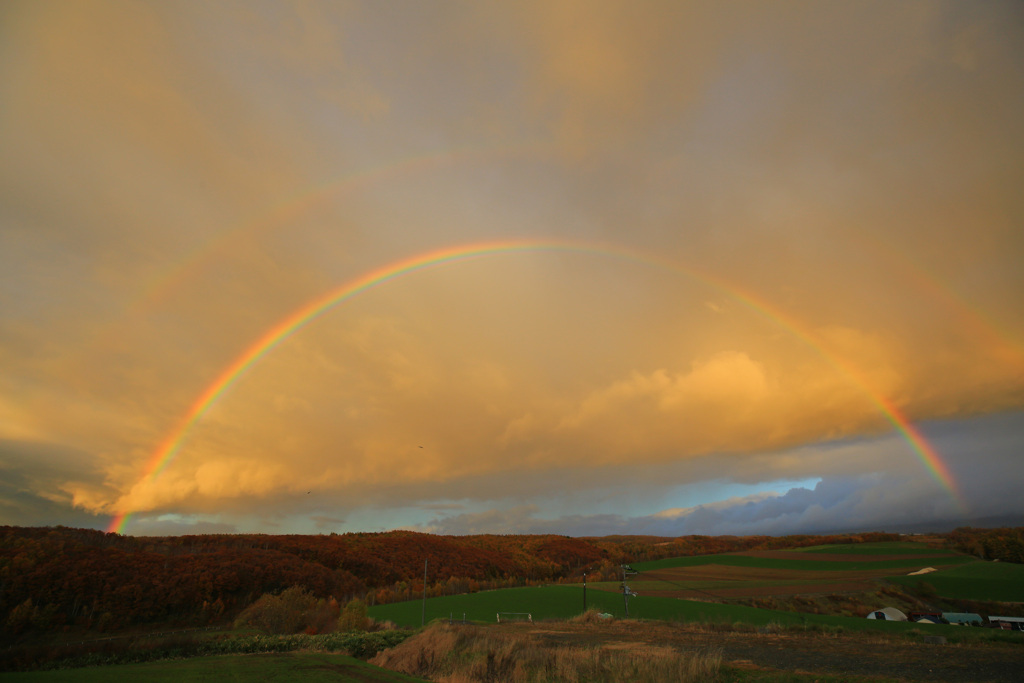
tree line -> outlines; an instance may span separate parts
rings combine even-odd
[[[552,535],[498,535],[442,536],[404,531],[318,535],[272,535],[252,534],[133,537],[87,529],[0,527],[0,630],[11,635],[32,631],[73,630],[111,631],[150,624],[200,625],[229,622],[265,594],[279,594],[291,587],[300,587],[316,598],[341,605],[356,597],[372,605],[420,597],[424,592],[424,563],[427,569],[426,595],[436,596],[503,587],[579,581],[585,570],[590,581],[618,579],[620,563],[687,555],[900,539],[894,534],[771,537],[699,536],[674,537],[624,536],[580,538]]]
[[[987,560],[996,560],[1021,564],[1024,563],[1024,528],[994,528],[982,529],[966,527],[956,529],[947,535],[948,542],[954,548],[962,552]]]

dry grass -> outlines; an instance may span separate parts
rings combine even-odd
[[[594,608],[590,608],[584,612],[568,619],[568,623],[583,624],[605,623],[607,620],[600,617],[600,611]]]
[[[665,681],[695,682],[715,680],[721,663],[721,652],[682,653],[668,647],[651,647],[638,644],[636,648],[547,645],[532,636],[487,628],[436,624],[389,650],[382,651],[370,662],[379,666],[445,683],[462,683],[505,680],[511,683],[571,682],[590,681],[650,683]]]

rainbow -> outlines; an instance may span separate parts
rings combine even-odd
[[[713,286],[784,328],[806,343],[855,384],[871,401],[907,442],[934,477],[951,495],[963,511],[966,507],[952,474],[937,452],[892,401],[874,389],[857,369],[829,351],[797,321],[753,294],[692,267],[685,267],[657,256],[641,253],[617,246],[544,239],[477,243],[447,247],[411,256],[374,269],[311,300],[270,328],[219,374],[194,402],[183,417],[151,456],[139,483],[157,478],[173,460],[191,429],[220,397],[251,367],[289,337],[334,307],[368,290],[419,271],[491,255],[509,253],[562,251],[592,253],[665,268]],[[125,508],[113,516],[107,531],[122,533],[133,512]]]
[[[861,371],[844,359],[828,350],[800,324],[782,311],[749,293],[741,293],[738,298],[762,313],[766,314],[815,350],[834,367],[844,375],[867,396],[878,410],[903,438],[932,475],[952,497],[961,511],[966,512],[968,507],[949,467],[934,448],[892,400],[874,388]]]

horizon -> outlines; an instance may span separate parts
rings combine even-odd
[[[10,525],[10,528],[37,529],[66,529],[78,531],[94,531],[106,534],[111,533],[133,538],[170,538],[180,536],[291,536],[338,536],[368,534],[383,535],[397,533],[455,538],[482,536],[550,536],[577,540],[627,538],[670,539],[683,539],[691,537],[709,537],[705,534],[689,534],[677,536],[667,536],[647,534],[613,533],[598,536],[551,533],[443,533],[402,528],[388,529],[381,531],[356,531],[276,534],[265,532],[223,532],[200,533],[192,531],[181,531],[165,534],[149,534],[143,535],[109,531],[94,527],[72,527],[56,524],[39,526],[25,525]],[[789,536],[832,537],[855,537],[859,535],[879,533],[911,537],[923,537],[948,534],[958,529],[1009,529],[1024,528],[1024,518],[1017,517],[1001,518],[996,517],[975,520],[971,523],[958,526],[940,521],[917,524],[918,531],[907,531],[881,528],[845,529],[828,530],[809,534],[802,533],[752,534],[746,537],[764,537],[784,538]],[[719,534],[710,537],[743,538],[735,534]]]
[[[481,536],[522,537],[550,537],[599,541],[621,538],[627,539],[680,540],[691,538],[775,538],[804,537],[830,539],[854,538],[879,534],[911,538],[926,538],[934,536],[945,536],[960,530],[1015,530],[1024,529],[1024,517],[1013,516],[1009,517],[995,517],[973,520],[973,524],[952,526],[952,522],[934,521],[917,525],[917,530],[906,530],[875,528],[839,529],[810,533],[750,534],[746,535],[726,534],[713,535],[693,534],[670,536],[651,534],[613,533],[601,535],[574,535],[551,532],[533,533],[442,533],[406,528],[398,528],[379,531],[358,531],[302,533],[232,532],[228,533],[218,532],[204,533],[184,532],[159,535],[153,534],[142,535],[111,531],[93,527],[72,527],[60,524],[35,526],[31,525],[3,525],[12,529],[42,529],[97,532],[103,535],[114,534],[127,538],[169,538],[185,536],[326,536],[408,534],[451,538],[463,538]],[[825,544],[843,544],[842,540],[829,542]],[[890,541],[856,541],[873,543]]]

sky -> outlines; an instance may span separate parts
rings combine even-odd
[[[138,535],[197,533],[320,533],[409,529],[439,533],[770,534],[939,528],[1024,517],[1024,6],[1014,2],[429,2],[138,2],[10,0],[0,4],[0,525],[93,527]]]

